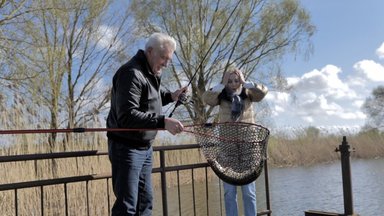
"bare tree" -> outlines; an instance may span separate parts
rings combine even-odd
[[[15,36],[17,33],[14,27],[15,24],[21,22],[23,16],[31,12],[29,5],[27,0],[22,0],[18,1],[14,0],[0,0],[0,86],[3,87],[8,85],[10,81],[16,82],[23,79],[27,78],[29,76],[26,74],[22,74],[15,70],[13,66],[17,63],[13,61],[14,57],[17,56],[17,46],[15,46],[16,41]]]
[[[37,0],[32,2],[35,7],[47,9],[33,12],[28,21],[22,26],[23,36],[26,37],[23,44],[24,53],[23,60],[30,62],[27,69],[34,72],[37,76],[25,83],[25,92],[34,97],[34,103],[41,105],[40,110],[47,110],[50,128],[69,127],[67,128],[89,126],[99,121],[99,115],[105,108],[109,98],[109,85],[104,82],[104,78],[108,78],[116,69],[115,64],[119,65],[123,58],[125,59],[124,50],[129,41],[129,13],[122,12],[118,13],[113,12],[112,1],[102,0],[90,0],[78,1],[56,0],[49,1]],[[53,133],[48,142],[54,147],[57,135]],[[124,44],[121,39],[125,39]]]
[[[367,115],[368,117],[367,126],[370,128],[376,128],[376,129],[384,127],[384,86],[378,86],[377,88],[373,89],[372,94],[371,96],[366,99],[364,104],[363,105],[363,109]]]
[[[175,80],[181,86],[190,82],[192,89],[192,96],[194,103],[185,105],[189,117],[196,123],[205,122],[215,114],[214,108],[205,108],[201,96],[204,91],[211,86],[212,82],[218,82],[223,72],[231,65],[235,65],[244,71],[246,78],[250,77],[259,82],[266,84],[271,89],[280,89],[284,87],[285,80],[278,66],[279,60],[288,53],[297,54],[301,52],[310,53],[311,49],[310,38],[316,30],[310,22],[310,16],[299,4],[296,0],[271,1],[263,0],[214,0],[210,1],[206,0],[185,1],[169,0],[160,1],[150,0],[144,3],[138,0],[132,0],[131,8],[135,13],[136,21],[144,35],[156,31],[165,31],[177,39],[179,47],[172,69],[172,76],[166,77]]]
[[[12,22],[18,17],[23,15],[29,12],[27,11],[25,5],[26,7],[27,0],[19,0],[21,1],[13,0],[0,0],[0,12],[1,10],[0,17],[0,26],[3,26],[8,25]]]

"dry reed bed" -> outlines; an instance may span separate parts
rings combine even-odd
[[[347,131],[341,131],[336,134],[326,135],[303,135],[299,130],[299,135],[293,139],[284,137],[275,138],[275,137],[270,138],[268,146],[269,161],[269,165],[278,167],[297,166],[308,166],[316,164],[332,162],[340,159],[340,152],[334,151],[342,144],[343,136],[345,136],[350,147],[351,155],[351,159],[357,158],[362,159],[377,158],[384,157],[384,133],[376,132],[363,132],[356,134],[352,134]]]
[[[82,175],[110,173],[110,164],[107,156],[92,156],[90,157],[18,162],[4,163],[0,164],[0,184]],[[341,143],[343,135],[315,136],[306,136],[298,136],[294,139],[282,137],[271,137],[268,145],[269,164],[273,166],[293,166],[310,165],[338,160],[340,155],[334,151]],[[102,180],[77,183],[71,183],[67,185],[68,195],[68,207],[69,215],[96,215],[108,215],[108,193],[110,197],[109,203],[113,203],[113,195],[110,181]],[[1,155],[14,155],[66,151],[91,150],[107,151],[105,135],[101,134],[87,135],[83,134],[71,136],[71,141],[65,144],[57,145],[54,149],[50,149],[41,135],[24,135],[13,139],[17,144],[0,149]],[[45,186],[42,193],[40,188],[33,188],[18,190],[18,215],[41,215],[41,196],[44,196],[43,210],[45,215],[65,215],[65,206],[64,185]],[[372,158],[384,156],[384,135],[379,133],[362,133],[347,136],[347,140],[353,149],[352,158]],[[199,149],[172,151],[166,153],[166,165],[171,166],[185,164],[204,162],[204,159]],[[0,215],[14,215],[15,201],[15,191],[1,191],[0,196]],[[192,183],[192,175],[190,171],[180,171],[178,179],[175,171],[167,175],[167,183],[169,187],[179,182],[183,185]],[[205,169],[195,169],[193,175],[197,183],[205,179]],[[159,190],[160,174],[153,174],[154,189]],[[192,143],[190,137],[178,137],[181,143]],[[154,153],[154,167],[159,167],[159,154]],[[164,145],[169,144],[170,140],[165,139],[165,143],[156,143],[156,145]],[[157,200],[154,208],[161,208],[161,203]],[[209,179],[217,178],[209,170]]]
[[[81,175],[85,175],[105,173],[110,173],[110,163],[107,156],[92,156],[87,157],[52,159],[4,163],[0,163],[0,184],[66,177]],[[110,180],[98,180],[94,181],[67,184],[67,189],[68,215],[91,215],[108,215],[108,193],[110,197],[109,204],[113,203],[113,194]],[[48,148],[48,144],[42,144],[46,138],[42,138],[37,135],[23,135],[15,139],[15,145],[4,147],[0,150],[1,155],[16,155],[68,151],[90,150],[107,151],[107,142],[104,135],[95,135],[94,137],[89,135],[74,135],[71,141],[64,144],[57,145],[54,150]],[[39,188],[22,189],[17,191],[18,203],[18,215],[41,215],[43,210],[45,215],[66,215],[64,185],[45,186],[42,193],[40,186]],[[166,166],[173,166],[183,164],[199,163],[205,161],[198,148],[190,150],[170,151],[165,154]],[[2,191],[0,194],[0,215],[15,215],[15,191]],[[182,185],[192,183],[192,175],[190,171],[180,171],[178,178],[175,171],[167,174],[167,183],[168,187],[177,184],[178,180]],[[196,182],[202,181],[205,177],[205,169],[196,169],[193,174]],[[160,180],[160,174],[153,174],[153,182],[155,190],[159,190]],[[154,167],[159,167],[159,152],[154,152]],[[155,201],[155,207],[160,208],[161,203]],[[41,196],[44,196],[43,208],[41,208]],[[209,172],[209,179],[214,176],[213,172]],[[27,142],[31,140],[40,140],[35,143]]]

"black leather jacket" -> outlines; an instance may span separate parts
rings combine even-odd
[[[135,56],[129,61],[118,69],[113,78],[113,85],[111,95],[111,105],[109,114],[107,120],[107,128],[131,128],[146,129],[165,128],[164,115],[160,115],[162,107],[173,101],[170,92],[166,92],[160,89],[160,78],[152,74],[150,68],[143,50],[139,50]],[[151,145],[157,133],[157,130],[137,130],[139,131],[121,132],[107,132],[108,139],[120,142],[123,142],[132,147],[147,147]]]

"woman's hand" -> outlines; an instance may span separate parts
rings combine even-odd
[[[222,82],[222,83],[225,87],[228,83],[229,77],[231,73],[229,72],[225,72]]]
[[[240,80],[240,83],[243,85],[245,83],[245,79],[243,74],[241,70],[236,70],[235,72],[238,76]]]

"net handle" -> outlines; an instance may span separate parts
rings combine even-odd
[[[78,127],[80,128],[57,129],[32,129],[10,130],[0,130],[0,135],[11,134],[23,134],[46,133],[74,133],[95,132],[119,132],[142,131],[150,131],[155,130],[162,131],[166,129],[162,128],[86,128]],[[212,127],[218,125],[243,125],[256,126],[264,129],[268,131],[268,135],[269,134],[269,130],[263,126],[256,124],[252,123],[240,122],[225,122],[223,123],[209,123],[192,125],[188,125],[184,126],[184,128],[183,132],[191,133],[194,134],[198,134],[194,130],[195,127]]]

